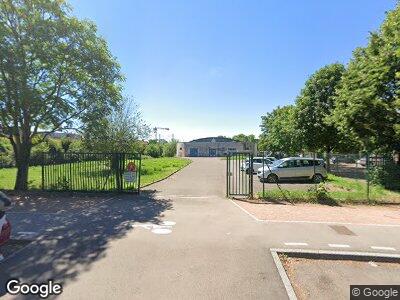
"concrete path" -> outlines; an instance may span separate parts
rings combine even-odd
[[[190,165],[166,180],[150,186],[140,197],[128,196],[114,198],[71,215],[69,219],[45,234],[14,258],[1,265],[0,274],[0,285],[9,277],[17,277],[27,282],[45,281],[51,278],[63,282],[64,290],[61,298],[70,299],[272,299],[286,299],[287,295],[270,254],[269,248],[291,248],[332,249],[332,245],[348,245],[348,250],[371,251],[371,246],[388,248],[382,251],[399,253],[400,241],[399,228],[352,225],[345,226],[355,235],[343,234],[332,228],[331,224],[271,222],[262,222],[225,197],[225,161],[218,158],[198,158]]]

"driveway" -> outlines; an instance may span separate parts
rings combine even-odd
[[[108,299],[112,298],[129,299],[286,299],[287,295],[272,258],[269,249],[291,247],[300,241],[302,246],[314,249],[325,249],[334,244],[349,244],[351,250],[370,251],[372,246],[388,246],[396,250],[386,250],[399,253],[400,238],[397,227],[364,226],[350,224],[345,227],[355,235],[345,235],[334,229],[331,224],[309,223],[263,222],[236,203],[225,198],[225,161],[218,158],[195,158],[190,165],[166,180],[147,187],[141,196],[119,196],[68,214],[69,218],[41,236],[17,256],[1,265],[0,275],[1,287],[8,277],[17,277],[26,282],[44,281],[51,278],[62,282],[64,289],[61,299]]]

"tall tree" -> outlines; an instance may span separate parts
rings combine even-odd
[[[319,150],[326,151],[328,158],[328,170],[329,168],[329,153],[341,144],[341,137],[338,130],[335,125],[328,121],[329,116],[331,115],[335,106],[335,101],[336,89],[346,68],[342,64],[336,63],[325,66],[318,70],[306,81],[305,86],[301,91],[296,100],[296,123],[302,140],[307,150],[315,152]]]
[[[91,119],[107,115],[120,99],[122,77],[119,65],[109,51],[106,42],[97,35],[96,26],[90,22],[80,20],[70,15],[71,10],[64,0],[2,0],[0,4],[0,117],[1,135],[7,137],[12,143],[18,171],[15,185],[15,189],[27,189],[28,169],[33,137],[39,134],[43,137],[52,132],[77,126]]]
[[[270,113],[262,117],[261,131],[262,131],[260,138],[259,149],[266,151],[277,152],[281,152],[290,155],[296,154],[302,150],[301,140],[299,138],[299,131],[296,127],[295,112],[295,107],[291,105],[280,107],[275,109]]]
[[[137,147],[137,142],[148,137],[150,133],[150,128],[142,119],[139,107],[131,97],[126,97],[120,102],[119,106],[112,111],[109,116],[99,119],[94,119],[86,124],[84,130],[84,143],[86,148],[97,151],[112,152],[133,152]]]
[[[379,31],[370,35],[369,42],[365,48],[359,48],[354,51],[353,56],[343,77],[341,86],[338,90],[337,104],[334,112],[333,119],[338,125],[341,131],[351,133],[359,139],[363,145],[364,149],[370,152],[375,150],[400,152],[400,35],[400,3],[395,10],[389,12]]]

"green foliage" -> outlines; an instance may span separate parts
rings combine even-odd
[[[144,153],[146,153],[144,154],[153,157],[151,158],[156,158],[161,157],[163,153],[163,149],[161,144],[157,143],[149,143],[146,148]]]
[[[176,156],[176,152],[177,142],[176,140],[173,140],[167,143],[164,143],[162,146],[163,150],[163,154],[161,154],[165,157],[172,157]]]
[[[364,148],[369,151],[376,149],[400,151],[400,102],[399,98],[400,70],[400,33],[399,29],[400,19],[400,4],[395,9],[389,12],[379,31],[371,34],[368,45],[363,48],[359,48],[354,51],[353,56],[343,77],[341,85],[338,91],[337,103],[333,118],[342,132],[348,132],[354,135],[362,144]]]
[[[327,152],[331,151],[339,145],[341,138],[337,129],[334,124],[327,122],[327,119],[331,114],[335,106],[334,96],[336,95],[336,89],[340,81],[345,68],[342,64],[336,63],[324,67],[318,70],[306,81],[305,86],[301,91],[296,100],[296,126],[300,135],[298,135],[307,150],[312,151],[322,150]]]
[[[0,137],[0,167],[9,167],[13,165],[14,164],[13,151],[12,147],[8,139]]]
[[[92,122],[85,127],[84,142],[85,146],[90,150],[108,152],[132,152],[136,149],[141,147],[140,140],[148,137],[150,131],[148,126],[146,125],[141,116],[138,105],[134,102],[133,98],[125,97],[118,108],[114,109],[112,113],[107,117]]]
[[[261,150],[273,152],[281,152],[289,155],[299,153],[302,148],[301,140],[299,138],[299,133],[295,126],[295,110],[294,106],[285,106],[283,107],[279,107],[275,109],[270,113],[265,116],[262,116],[262,120],[261,129],[262,133],[260,137],[259,149]]]
[[[98,36],[96,26],[87,20],[80,20],[70,14],[70,9],[64,1],[43,0],[21,1],[0,1],[0,123],[2,130],[1,135],[8,137],[12,142],[19,174],[15,188],[20,189],[27,189],[28,167],[33,138],[38,135],[46,135],[57,130],[73,127],[77,124],[85,124],[109,114],[121,99],[121,83],[123,79],[119,65],[111,54],[104,39]]]
[[[370,168],[368,173],[369,179],[371,183],[376,185],[380,185],[390,190],[400,190],[400,166],[395,164],[391,160],[382,166],[375,166]]]
[[[72,143],[72,140],[70,138],[66,137],[65,137],[61,139],[61,146],[65,154],[66,153],[69,151],[69,150]]]
[[[239,142],[248,143],[256,143],[257,141],[257,140],[254,134],[247,135],[243,134],[233,135],[232,139]]]

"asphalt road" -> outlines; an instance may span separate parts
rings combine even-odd
[[[42,232],[38,239],[16,256],[3,263],[0,268],[0,283],[2,287],[9,277],[19,277],[25,282],[38,282],[52,279],[63,282],[64,290],[60,298],[71,299],[222,299],[286,299],[286,293],[270,253],[269,248],[288,248],[332,249],[329,244],[351,244],[351,251],[371,251],[370,245],[394,247],[398,255],[400,242],[399,227],[346,225],[355,235],[343,235],[332,229],[331,224],[268,222],[257,221],[231,201],[225,198],[225,161],[218,158],[197,158],[190,165],[166,180],[150,186],[139,196],[119,196],[81,210],[65,214],[59,221]],[[298,241],[304,245],[298,246]]]

